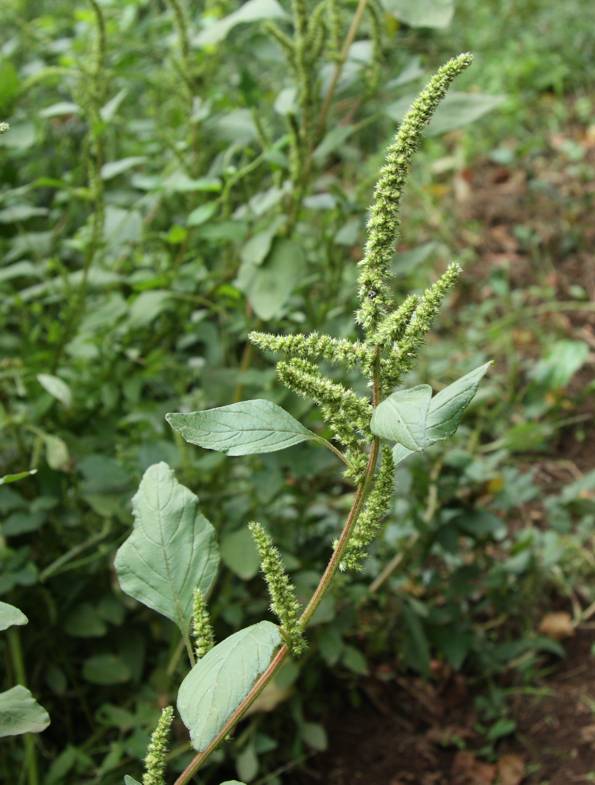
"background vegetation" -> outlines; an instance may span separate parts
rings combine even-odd
[[[223,405],[242,398],[268,397],[308,420],[303,402],[283,392],[270,368],[245,342],[249,330],[320,329],[341,337],[350,327],[366,210],[385,144],[428,70],[455,52],[472,49],[477,61],[431,125],[407,195],[402,244],[393,260],[404,293],[424,287],[456,256],[467,270],[412,381],[444,382],[492,358],[494,368],[452,444],[412,458],[399,471],[397,500],[384,537],[361,574],[321,606],[305,661],[287,666],[252,717],[204,774],[204,783],[235,773],[246,782],[280,782],[279,768],[327,746],[322,713],[332,672],[337,700],[359,699],[361,678],[382,661],[398,672],[434,678],[441,667],[464,671],[475,682],[485,757],[494,756],[501,739],[516,731],[505,700],[512,689],[527,688],[564,648],[540,621],[553,608],[568,612],[572,628],[593,613],[595,482],[590,445],[593,434],[593,259],[588,250],[595,142],[588,68],[594,54],[595,11],[581,2],[405,2],[370,3],[327,109],[324,104],[356,6],[339,4],[339,44],[327,35],[319,58],[308,65],[314,97],[304,98],[303,77],[265,25],[273,19],[287,32],[290,9],[272,0],[209,0],[199,9],[153,0],[106,0],[100,3],[5,0],[0,11],[0,117],[12,126],[0,139],[0,430],[0,474],[36,467],[37,475],[0,490],[0,597],[24,610],[31,623],[1,645],[7,687],[24,678],[53,721],[28,752],[20,739],[2,741],[0,775],[6,782],[112,784],[137,766],[161,706],[170,703],[180,681],[180,652],[174,627],[124,597],[113,575],[113,555],[130,530],[130,497],[148,465],[165,459],[200,497],[203,510],[218,530],[225,566],[213,611],[218,638],[266,614],[266,601],[245,523],[257,514],[275,535],[298,589],[310,590],[341,518],[348,492],[325,453],[300,445],[287,452],[232,460],[187,446],[165,426],[164,412]],[[183,741],[172,751],[172,768],[181,770],[191,753]],[[300,148],[305,117],[310,120],[310,148]]]

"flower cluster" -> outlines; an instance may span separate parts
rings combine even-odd
[[[256,332],[250,333],[249,340],[258,348],[285,356],[277,364],[278,377],[291,390],[314,401],[337,442],[344,448],[348,479],[359,485],[366,474],[370,445],[374,439],[370,426],[373,409],[411,367],[442,302],[462,271],[458,264],[452,264],[440,278],[421,295],[410,295],[397,308],[393,307],[389,272],[395,244],[398,238],[400,201],[413,154],[420,143],[422,132],[453,79],[471,63],[471,54],[461,54],[440,68],[413,104],[403,120],[394,141],[389,147],[376,187],[368,221],[368,236],[363,259],[360,263],[359,290],[360,305],[355,317],[363,332],[362,340],[339,339],[316,333],[305,335],[272,335]],[[384,450],[380,468],[342,560],[343,569],[356,569],[361,563],[387,512],[392,493],[394,466],[390,450]],[[320,361],[329,361],[347,369],[358,367],[367,379],[373,391],[372,400],[360,396],[340,383],[326,377],[317,366]],[[279,561],[269,555],[270,570],[276,564],[285,579],[277,581],[280,586],[290,586]],[[274,547],[259,528],[260,550]],[[295,9],[303,9],[302,0],[295,0]],[[304,19],[299,23],[306,29]]]
[[[159,721],[152,735],[149,743],[145,760],[145,773],[143,777],[143,785],[165,785],[164,775],[166,766],[166,760],[168,749],[168,739],[171,726],[173,719],[173,707],[166,707],[162,711]]]
[[[199,588],[196,588],[193,597],[193,623],[192,627],[195,644],[195,653],[197,660],[201,659],[214,645],[214,635],[204,596]]]
[[[439,69],[413,104],[403,120],[393,143],[388,148],[385,163],[381,170],[375,191],[368,222],[368,237],[363,258],[360,264],[359,293],[361,304],[355,318],[368,336],[376,331],[380,322],[391,308],[389,281],[390,265],[400,228],[400,201],[413,154],[419,145],[422,133],[453,79],[471,63],[471,55],[466,53],[449,61]]]
[[[297,656],[302,654],[307,645],[300,622],[300,606],[296,598],[295,589],[285,570],[280,553],[274,545],[270,536],[258,522],[252,522],[248,526],[257,547],[261,560],[261,565],[271,600],[271,609],[279,619],[281,626],[281,633],[292,655]]]
[[[0,134],[7,132],[9,129],[9,124],[5,122],[0,122]]]
[[[342,560],[340,567],[342,571],[359,569],[367,554],[367,548],[378,536],[385,518],[388,513],[393,493],[394,463],[390,447],[384,447],[382,453],[382,462],[364,507],[359,517]]]

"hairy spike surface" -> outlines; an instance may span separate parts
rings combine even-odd
[[[380,171],[368,220],[368,237],[363,258],[360,264],[359,290],[360,306],[355,317],[368,336],[374,333],[390,306],[390,289],[388,280],[394,247],[399,235],[400,221],[399,213],[401,197],[413,155],[419,145],[423,131],[454,78],[471,64],[472,57],[468,52],[450,60],[438,70],[412,105],[402,122],[393,143],[389,146],[384,165]]]

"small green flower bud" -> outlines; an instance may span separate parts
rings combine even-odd
[[[384,447],[382,453],[382,463],[362,512],[351,536],[340,567],[341,571],[361,569],[361,565],[367,554],[368,547],[377,537],[380,532],[383,522],[389,510],[393,492],[394,463],[391,448]]]
[[[201,659],[214,645],[214,635],[208,611],[204,597],[200,589],[196,587],[193,597],[193,635],[195,642],[195,653],[197,660]]]
[[[150,740],[145,761],[145,773],[143,777],[143,785],[165,785],[164,775],[166,767],[166,758],[168,750],[168,739],[171,726],[173,719],[173,707],[167,707],[162,710],[160,718]]]
[[[258,522],[251,522],[248,527],[253,537],[261,559],[261,565],[271,600],[271,609],[278,618],[281,624],[281,633],[293,656],[300,656],[307,646],[299,620],[300,616],[300,606],[296,598],[295,589],[286,572],[280,553],[274,545],[270,536]]]

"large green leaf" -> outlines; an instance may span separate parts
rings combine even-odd
[[[276,0],[249,0],[236,11],[223,18],[213,22],[196,36],[193,42],[195,46],[201,47],[215,44],[223,40],[233,28],[239,24],[267,19],[284,18],[288,15]]]
[[[376,435],[396,442],[413,451],[421,450],[428,446],[426,430],[426,422],[432,394],[432,388],[428,385],[420,385],[413,388],[395,392],[381,403],[374,411],[371,422],[371,430]]]
[[[445,28],[450,24],[454,11],[454,0],[384,0],[383,5],[388,12],[404,23],[412,27]]]
[[[503,96],[478,93],[468,93],[451,91],[444,98],[435,112],[425,132],[425,136],[436,136],[465,126],[479,119],[484,115],[501,105],[505,100]],[[397,121],[401,121],[410,107],[415,98],[415,94],[410,94],[387,106],[385,110],[388,116]]]
[[[277,626],[266,620],[236,632],[209,651],[193,668],[183,681],[178,692],[177,706],[181,717],[190,732],[193,746],[198,750],[204,750],[217,735],[248,693],[257,679],[268,668],[276,648],[281,644],[281,637]]]
[[[19,625],[24,625],[28,623],[28,619],[22,611],[10,604],[4,602],[0,602],[0,631],[5,630],[12,626]]]
[[[266,321],[281,316],[284,312],[284,307],[295,289],[304,278],[305,262],[304,254],[300,245],[293,240],[284,239],[276,241],[271,252],[263,263],[257,267],[246,288],[246,292],[250,303],[258,317]]]
[[[162,462],[149,467],[145,473],[133,501],[134,521],[133,532],[116,553],[115,567],[123,590],[131,596],[174,621],[186,636],[191,621],[193,593],[196,586],[207,596],[216,575],[219,559],[214,529],[198,508],[198,498],[188,489],[176,481],[173,470]]]
[[[0,632],[16,625],[26,624],[29,620],[22,611],[6,602],[0,602]]]
[[[15,735],[32,732],[37,733],[43,731],[50,723],[50,719],[46,710],[36,702],[29,690],[22,686],[18,685],[0,694],[0,737]]]
[[[124,780],[124,785],[140,785],[142,784],[129,775],[125,775]]]
[[[413,452],[423,450],[437,441],[445,439],[453,435],[461,421],[463,414],[476,393],[479,384],[491,363],[487,363],[470,372],[445,388],[432,398],[429,385],[420,385],[410,389],[397,391],[390,396],[375,409],[371,422],[371,430],[376,435],[398,443],[392,454],[397,465]]]
[[[428,437],[431,442],[447,438],[454,434],[460,423],[464,412],[471,402],[477,391],[480,382],[491,364],[488,362],[470,372],[442,390],[433,397],[430,404],[427,420],[427,431]]]
[[[255,399],[241,402],[200,412],[182,413],[168,413],[165,420],[188,442],[208,449],[220,451],[233,456],[271,452],[284,449],[309,439],[317,439],[316,435],[302,425],[282,408],[272,402],[262,399]]]

